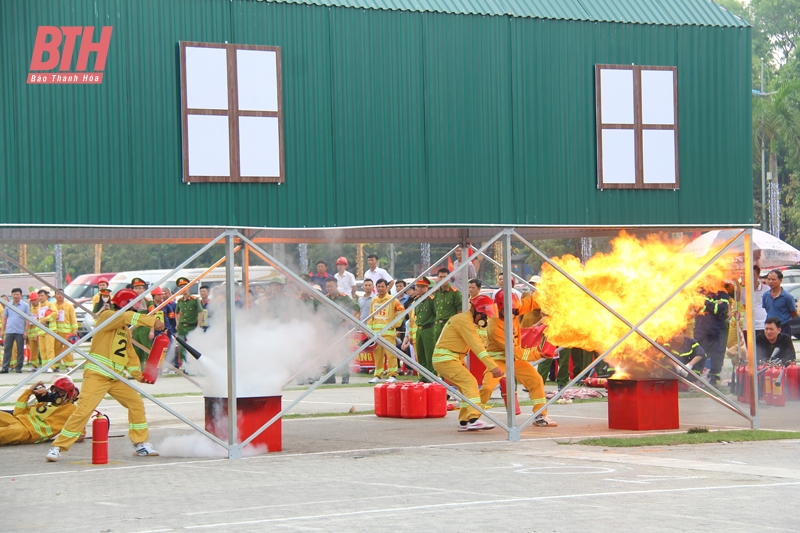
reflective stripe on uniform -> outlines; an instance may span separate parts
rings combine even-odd
[[[124,365],[116,364],[106,357],[90,352],[90,356],[96,359],[100,363],[117,372],[120,373],[126,369]],[[112,379],[116,379],[113,375],[96,364],[89,362],[86,366],[86,370],[91,370]]]
[[[547,399],[545,398],[535,398],[537,399],[532,399],[531,401],[533,405],[545,404],[547,401]]]
[[[79,432],[75,432],[69,431],[65,428],[62,428],[62,429],[60,433],[61,436],[69,439],[73,438],[77,438],[80,437],[81,433]]]
[[[22,409],[26,408],[27,407],[27,403],[23,402],[16,402],[15,404],[15,408]]]
[[[443,362],[451,360],[459,361],[461,357],[466,354],[461,354],[442,348],[435,348],[433,353],[432,362],[435,363]]]
[[[131,319],[131,326],[135,327],[139,320],[140,313],[134,313],[133,317]]]
[[[146,422],[144,423],[130,423],[129,425],[129,429],[132,430],[143,430],[148,429],[148,426]]]
[[[49,425],[45,423],[40,421],[34,416],[29,414],[28,418],[31,423],[34,430],[41,437],[40,441],[48,440],[53,434],[52,429]]]

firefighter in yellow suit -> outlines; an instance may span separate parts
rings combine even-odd
[[[502,371],[488,354],[482,340],[478,334],[477,327],[485,327],[488,317],[494,316],[494,303],[488,296],[479,296],[471,300],[470,310],[455,315],[447,321],[437,342],[433,354],[433,366],[439,375],[453,384],[469,400],[478,405],[481,401],[477,381],[465,366],[464,361],[468,351],[473,351],[483,363],[491,375],[499,379],[502,375]],[[459,418],[458,431],[467,431],[491,429],[496,425],[479,420],[480,412],[466,402],[462,402]]]
[[[546,403],[544,384],[542,377],[530,363],[543,357],[534,347],[525,349],[521,347],[519,316],[531,312],[537,305],[531,293],[524,295],[521,300],[512,293],[514,358],[514,366],[515,380],[520,382],[528,389],[534,412],[542,405]],[[496,365],[505,373],[506,368],[505,357],[505,341],[504,292],[500,289],[495,295],[495,301],[498,311],[498,316],[488,320],[488,347],[489,357],[493,359]],[[486,404],[500,380],[487,371],[484,376],[480,394],[482,404]],[[543,427],[556,427],[557,423],[547,416],[547,410],[545,410],[533,420],[535,425]],[[511,385],[509,389],[515,388]]]
[[[149,435],[143,401],[137,392],[94,363],[86,363],[81,399],[75,412],[68,420],[46,456],[47,461],[59,461],[62,450],[66,452],[79,437],[82,429],[106,394],[110,395],[128,410],[129,428],[129,436],[134,446],[134,456],[159,455],[147,441]],[[122,289],[115,294],[112,300],[112,309],[104,311],[97,318],[98,327],[104,327],[93,336],[89,354],[97,361],[119,373],[126,371],[138,381],[142,382],[143,377],[138,356],[133,349],[127,326],[142,326],[160,331],[164,329],[164,323],[153,317],[131,311],[127,311],[110,322],[106,323],[116,311],[137,297],[137,293],[128,289]]]
[[[368,324],[371,330],[376,333],[382,330],[395,319],[398,313],[402,313],[405,308],[396,299],[393,303],[389,303],[393,298],[388,292],[388,281],[379,278],[375,283],[377,294],[371,301],[370,314],[374,314]],[[384,357],[387,367],[385,372],[388,377],[387,382],[391,383],[396,382],[396,377],[398,373],[398,364],[396,356],[389,349],[378,343],[374,352],[375,369],[373,378],[369,383],[379,383],[384,373]],[[396,325],[383,333],[382,337],[392,345],[395,345],[396,333]],[[385,308],[376,313],[380,307],[388,303]]]
[[[56,323],[56,331],[63,341],[55,341],[55,356],[59,355],[67,349],[70,343],[69,339],[77,336],[78,324],[76,315],[73,304],[65,300],[63,290],[57,290],[55,295],[56,301],[57,316]],[[71,351],[54,367],[56,371],[62,365],[69,369],[75,366],[73,354]]]
[[[28,334],[29,360],[34,372],[39,366],[39,334],[42,330],[36,326],[29,322],[28,325]],[[31,317],[38,320],[39,301],[37,292],[34,291],[29,294],[29,312]]]
[[[49,288],[43,287],[38,291],[37,295],[39,304],[37,310],[37,320],[43,325],[55,333],[58,311],[55,304],[49,301],[50,294]],[[41,365],[44,366],[54,359],[55,355],[55,338],[40,328],[36,328],[38,333],[38,345]],[[34,360],[33,350],[30,357]],[[49,368],[48,371],[53,371]]]
[[[74,402],[77,397],[78,391],[69,377],[64,376],[56,380],[48,391],[42,381],[23,392],[16,402],[13,415],[0,410],[0,445],[29,444],[47,441],[60,431],[64,424],[76,409]],[[36,403],[29,407],[28,402],[31,395],[36,396]]]

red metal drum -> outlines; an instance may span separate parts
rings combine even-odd
[[[678,394],[677,380],[628,380],[608,379],[608,424],[610,429],[641,430],[676,429],[680,427],[679,421]]]

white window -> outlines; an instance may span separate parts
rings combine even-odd
[[[598,188],[642,189],[646,188],[679,189],[677,119],[677,67],[634,66],[630,65],[596,65],[596,88]]]
[[[180,42],[183,143],[183,181],[188,182],[284,182],[284,174],[281,81],[281,60],[279,47],[188,42]]]

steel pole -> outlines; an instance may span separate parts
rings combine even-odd
[[[227,361],[228,413],[228,459],[240,459],[242,455],[242,447],[238,445],[238,429],[237,410],[238,398],[236,382],[235,318],[235,299],[236,295],[235,278],[235,260],[234,243],[235,231],[229,230],[225,237],[226,243],[226,288],[227,292],[226,305],[227,339],[228,356]]]
[[[512,278],[511,239],[513,230],[505,229],[503,237],[503,267],[504,277],[502,290],[504,295],[504,318],[506,382],[506,401],[508,436],[508,441],[520,441],[520,429],[516,427],[516,384],[514,363],[515,359],[514,348],[514,327]]]
[[[750,405],[751,425],[754,430],[760,428],[760,422],[758,412],[758,378],[756,374],[757,362],[756,363],[755,335],[753,307],[754,281],[754,275],[752,259],[752,237],[753,231],[752,228],[746,230],[744,237],[745,275],[745,307],[746,319],[748,326],[746,333],[748,366],[752,381],[751,394],[749,399]]]
[[[761,135],[761,205],[762,231],[768,232],[766,220],[766,172],[765,151],[764,126],[764,118],[762,112]],[[760,96],[763,97],[764,91],[764,83],[763,79],[764,75],[764,59],[761,58],[760,92]]]

